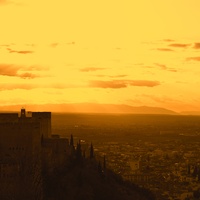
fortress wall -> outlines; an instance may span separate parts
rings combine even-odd
[[[4,113],[0,114],[0,176],[2,177],[0,180],[0,185],[5,186],[4,189],[0,190],[0,196],[5,194],[5,198],[10,194],[15,194],[14,197],[22,194],[29,195],[28,198],[23,199],[28,199],[35,194],[37,190],[36,185],[41,184],[40,179],[36,180],[37,178],[41,176],[42,164],[46,163],[47,169],[52,168],[61,167],[67,158],[67,148],[69,143],[68,139],[51,138],[51,112],[34,112],[27,115],[25,114],[20,117],[19,118],[18,113]],[[42,146],[42,141],[48,139],[46,146]],[[10,183],[14,183],[11,186]],[[9,188],[6,191],[5,188]]]
[[[2,190],[0,188],[0,196],[2,195],[8,198],[10,194],[15,195],[11,199],[17,196],[21,197],[21,199],[30,199],[35,193],[35,177],[38,177],[38,174],[41,175],[41,147],[40,122],[30,122],[22,120],[18,122],[8,122],[0,123],[0,183]],[[22,198],[22,194],[27,196],[27,198]]]
[[[37,153],[34,151],[39,151],[40,149],[41,144],[40,131],[40,124],[37,122],[33,122],[29,123],[0,123],[0,152],[2,152],[5,154],[11,155],[15,157],[16,155],[16,158],[26,154],[31,155],[29,154]]]
[[[27,191],[23,194],[29,194],[29,197],[36,193],[29,189],[35,187],[34,183],[36,182],[35,177],[41,177],[41,170],[45,168],[48,172],[52,169],[62,167],[66,162],[69,156],[69,142],[67,138],[59,138],[59,136],[51,137],[51,112],[32,112],[29,116],[25,114],[22,115],[22,117],[18,117],[18,113],[0,113],[0,176],[4,176],[0,180],[0,185],[4,184],[11,192],[5,190],[0,188],[0,195],[4,194],[7,195],[11,193],[14,194],[19,191]],[[12,181],[13,186],[8,184]],[[18,194],[20,195],[23,193],[21,192]],[[19,176],[20,180],[18,181]]]
[[[18,120],[18,113],[0,113],[0,122],[15,122],[13,121],[17,122]]]
[[[51,112],[32,112],[32,119],[40,122],[41,134],[41,136],[42,134],[44,138],[47,138],[51,136]]]
[[[43,157],[42,158],[44,169],[50,172],[51,171],[55,168],[58,168],[62,166],[66,163],[67,159],[69,156],[69,140],[66,138],[47,138],[49,139],[44,139],[42,146]]]

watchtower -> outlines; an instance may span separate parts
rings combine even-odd
[[[26,112],[25,108],[22,108],[21,111],[21,118],[26,118]]]

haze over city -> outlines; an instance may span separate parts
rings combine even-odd
[[[0,0],[0,22],[1,26],[0,43],[0,106],[6,106],[17,105],[29,108],[28,105],[53,104],[95,103],[102,105],[106,104],[160,107],[178,112],[195,110],[200,112],[200,94],[198,90],[199,82],[200,42],[199,38],[200,32],[199,24],[200,14],[199,10],[200,2],[196,0],[170,0],[134,1],[130,0],[120,1],[102,1],[80,0],[70,1],[60,0],[56,1],[22,0]]]

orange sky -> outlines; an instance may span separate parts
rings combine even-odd
[[[12,105],[17,104],[21,105],[55,103],[75,103],[84,102],[118,104],[126,104],[134,106],[153,106],[164,107],[175,111],[192,110],[200,110],[200,93],[199,89],[200,83],[199,77],[200,73],[200,28],[199,24],[200,18],[200,0],[142,0],[138,1],[132,0],[76,0],[72,1],[60,0],[55,1],[39,0],[0,0],[0,23],[1,27],[0,38],[0,105]]]

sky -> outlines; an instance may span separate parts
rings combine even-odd
[[[177,111],[189,111],[193,110],[200,111],[200,29],[199,23],[200,17],[200,0],[138,0],[75,0],[71,1],[65,0],[50,1],[44,0],[0,0],[0,101],[0,105],[20,105],[25,106],[32,104],[94,103],[105,104],[125,104],[133,106],[146,106],[161,107]]]

